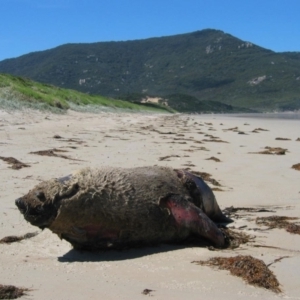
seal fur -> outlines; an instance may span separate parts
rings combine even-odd
[[[16,204],[26,219],[33,225],[49,229],[71,243],[75,248],[86,249],[121,248],[147,244],[182,241],[192,234],[211,240],[216,245],[222,247],[224,243],[224,237],[213,221],[230,222],[222,213],[211,190],[202,179],[184,170],[175,170],[165,167],[120,168],[104,167],[98,169],[86,168],[68,176],[58,179],[53,179],[40,183],[25,196],[16,200]]]

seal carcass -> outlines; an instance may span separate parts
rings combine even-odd
[[[225,242],[223,234],[214,222],[228,222],[232,221],[222,213],[210,188],[202,179],[184,170],[176,170],[165,167],[152,166],[154,167],[120,168],[105,167],[97,169],[86,168],[68,176],[43,182],[37,185],[24,196],[15,201],[18,208],[28,222],[43,229],[47,228],[72,244],[74,248],[91,250],[95,249],[116,248],[121,249],[127,247],[182,241],[192,235],[209,240],[217,247],[223,247]]]

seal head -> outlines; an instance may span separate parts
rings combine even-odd
[[[71,174],[62,178],[55,180],[46,181],[39,184],[31,190],[24,196],[15,200],[15,203],[19,210],[24,216],[25,220],[29,222],[33,225],[38,227],[42,229],[49,227],[57,215],[60,204],[61,199],[69,197],[77,193],[77,186],[72,185],[71,188],[65,188],[64,183],[71,179]]]

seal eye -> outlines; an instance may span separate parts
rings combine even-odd
[[[42,202],[45,202],[46,200],[45,194],[41,191],[40,191],[36,193],[36,197]]]

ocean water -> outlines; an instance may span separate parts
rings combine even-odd
[[[298,111],[296,112],[288,112],[270,113],[260,113],[242,114],[237,114],[236,117],[241,117],[254,118],[273,119],[285,119],[296,120],[300,120],[300,112]]]

